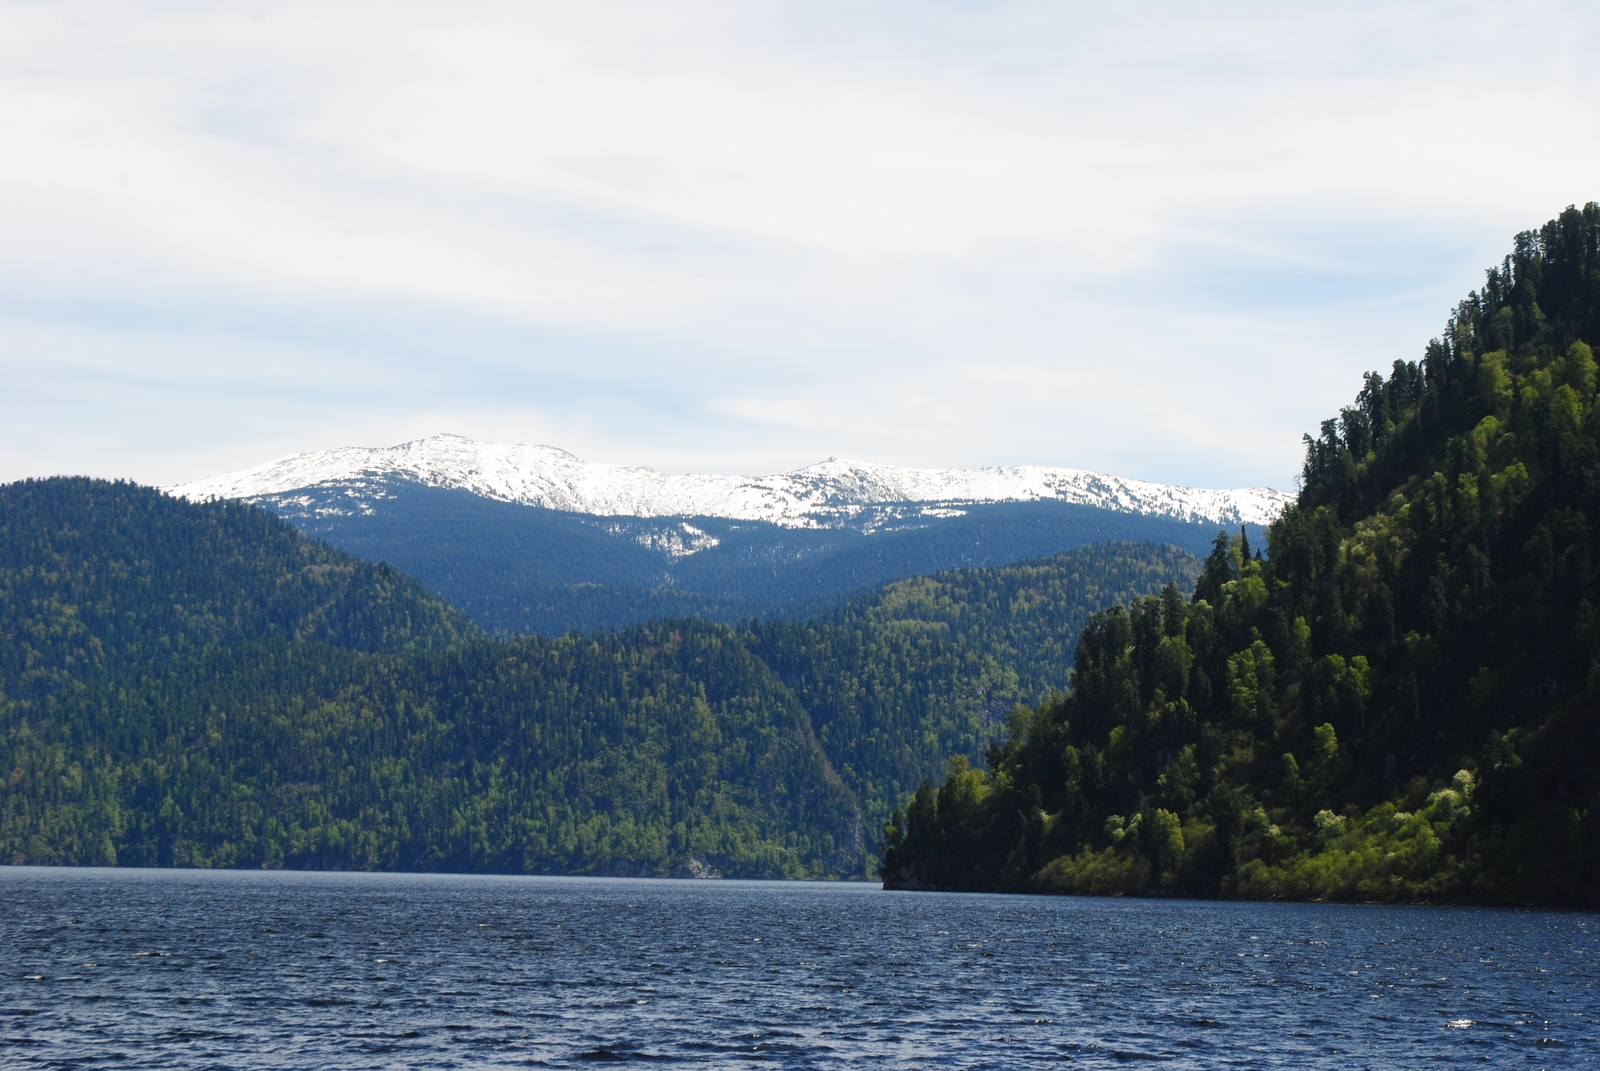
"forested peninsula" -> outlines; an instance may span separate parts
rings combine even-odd
[[[1018,565],[942,573],[873,590],[818,619],[722,625],[684,618],[594,635],[496,640],[403,573],[313,541],[264,510],[235,502],[191,503],[129,484],[63,477],[0,486],[0,863],[24,864],[331,868],[513,873],[868,878],[877,862],[873,833],[902,798],[954,754],[982,752],[1015,704],[1036,704],[1065,685],[1073,639],[1092,611],[1198,575],[1199,559],[1168,546],[1110,543]]]
[[[1600,206],[1590,203],[1516,239],[1514,250],[1459,307],[1419,362],[1396,362],[1388,376],[1370,373],[1355,401],[1308,439],[1301,494],[1257,546],[1220,537],[1190,593],[1177,587],[1095,615],[1077,642],[1071,694],[1017,713],[980,771],[958,756],[938,790],[925,783],[884,829],[888,888],[1597,906],[1600,902],[1600,548],[1600,421],[1593,346],[1600,336]]]

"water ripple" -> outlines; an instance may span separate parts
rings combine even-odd
[[[690,1067],[756,1061],[784,1067],[983,1068],[1045,1065],[1294,1068],[1526,1063],[1530,1067],[1600,1065],[1599,918],[1577,913],[896,894],[861,885],[378,875],[0,868],[0,1064],[19,1067],[435,1068],[520,1066],[585,1067],[614,1062]]]

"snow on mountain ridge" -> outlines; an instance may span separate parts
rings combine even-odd
[[[298,455],[164,489],[173,495],[196,500],[235,498],[250,500],[315,487],[395,476],[427,485],[465,490],[494,499],[592,515],[645,517],[698,516],[769,522],[791,527],[815,527],[873,505],[889,503],[973,503],[1054,499],[1126,512],[1221,524],[1269,523],[1293,496],[1266,488],[1206,490],[1151,483],[1082,470],[1028,466],[957,469],[915,469],[832,458],[791,472],[755,478],[698,474],[672,476],[645,467],[586,462],[559,448],[541,445],[484,443],[456,435],[442,434],[386,448],[350,447]]]

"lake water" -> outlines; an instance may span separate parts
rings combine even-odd
[[[758,1060],[785,1067],[954,1067],[1111,1066],[1152,1059],[1180,1067],[1386,1068],[1467,1065],[1562,1067],[1600,1064],[1600,916],[1573,913],[887,893],[869,885],[383,875],[0,868],[0,1064],[6,1067],[369,1068],[575,1067],[616,1060],[695,1066]]]

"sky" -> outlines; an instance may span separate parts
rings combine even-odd
[[[1355,395],[1363,372],[1414,358],[1519,233],[1600,192],[1600,6],[1582,3],[1201,3],[861,2],[437,3],[0,1],[0,480],[68,473],[175,483],[308,450],[397,443],[440,432],[555,445],[594,461],[756,476],[836,456],[920,467],[1045,463],[1190,486],[1293,488],[1305,434]]]

